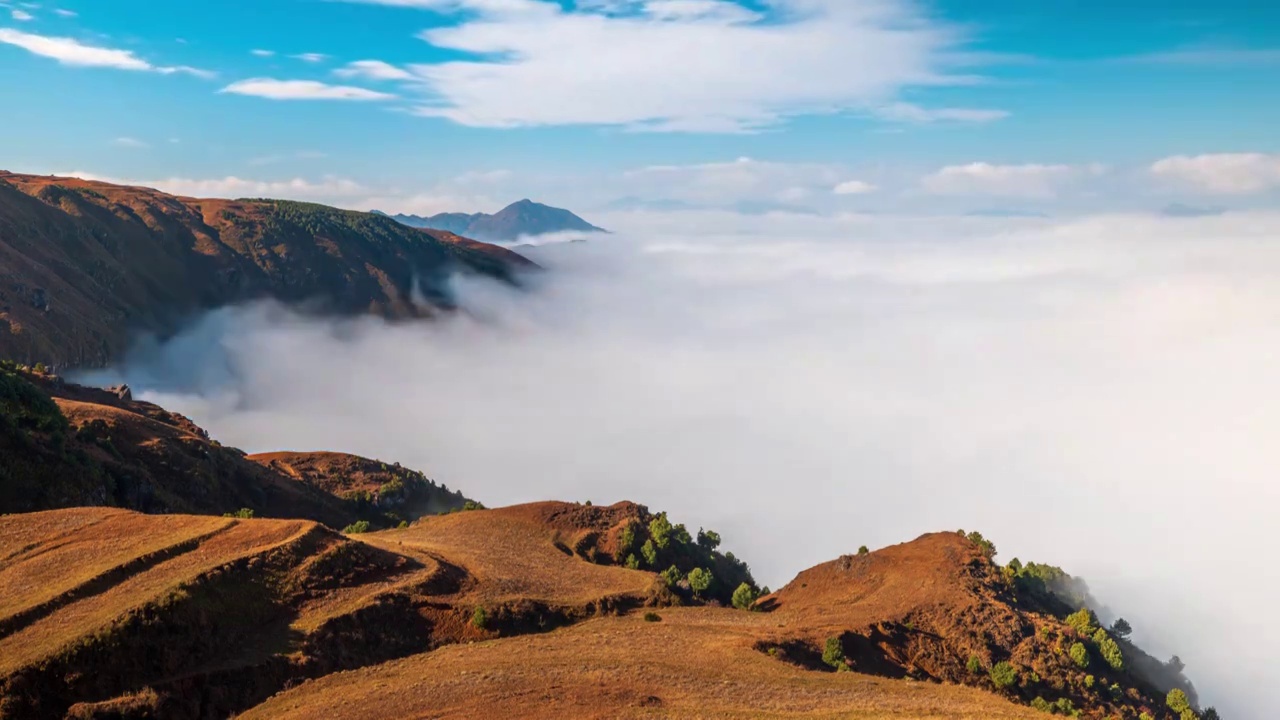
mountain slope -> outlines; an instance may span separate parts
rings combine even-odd
[[[237,449],[224,447],[187,418],[117,392],[79,386],[48,376],[0,364],[0,513],[25,512],[77,506],[117,506],[150,513],[222,514],[247,509],[259,517],[306,518],[340,528],[363,519],[380,528],[427,514],[461,508],[468,500],[407,468],[354,456],[328,453],[286,453],[287,462],[260,457],[247,457]]]
[[[410,229],[385,217],[295,202],[263,200],[206,200],[171,196],[155,190],[74,179],[0,173],[0,357],[63,366],[97,366],[120,356],[134,332],[171,333],[195,313],[233,303],[268,298],[342,314],[374,313],[389,317],[422,316],[450,303],[444,279],[456,269],[477,272],[508,280],[530,263],[516,253],[440,231]],[[421,292],[430,303],[417,302],[414,291]]]
[[[401,223],[414,227],[436,229],[483,240],[496,241],[513,241],[522,236],[568,231],[587,232],[606,232],[592,225],[568,210],[553,207],[523,199],[494,214],[443,213],[427,217],[411,215],[396,215],[392,218]]]

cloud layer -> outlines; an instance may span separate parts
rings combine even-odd
[[[618,235],[584,244],[546,245],[531,251],[550,271],[530,295],[462,281],[457,288],[468,313],[438,324],[326,323],[260,306],[215,314],[159,351],[143,352],[123,373],[145,396],[191,415],[223,441],[248,450],[333,448],[404,462],[494,504],[549,498],[603,502],[631,498],[724,533],[727,545],[751,562],[761,580],[776,587],[801,569],[866,544],[874,547],[938,529],[980,529],[1010,557],[1057,563],[1089,579],[1100,598],[1135,623],[1137,640],[1158,654],[1181,654],[1206,701],[1238,717],[1260,716],[1280,678],[1272,661],[1280,627],[1267,621],[1280,587],[1264,567],[1278,548],[1271,516],[1280,496],[1274,428],[1280,425],[1280,385],[1270,381],[1280,348],[1279,215],[1239,214],[1187,219],[1113,215],[1078,220],[747,217],[720,212],[608,217]]]
[[[473,58],[409,67],[430,96],[415,112],[473,126],[500,127],[575,124],[614,125],[643,130],[742,132],[774,125],[792,115],[883,108],[882,116],[911,122],[995,120],[1007,114],[996,110],[948,108],[934,111],[896,101],[902,88],[973,81],[952,72],[945,58],[963,41],[959,32],[923,16],[914,2],[896,0],[850,3],[845,0],[775,0],[765,15],[728,0],[614,0],[579,4],[571,11],[550,0],[373,0],[381,4],[468,13],[459,24],[423,31],[421,38],[439,48],[463,53]]]

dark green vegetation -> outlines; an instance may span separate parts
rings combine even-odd
[[[613,562],[635,569],[644,569],[657,572],[671,590],[700,601],[709,601],[737,607],[749,606],[759,595],[759,589],[751,575],[749,567],[731,553],[720,553],[721,536],[713,531],[699,530],[695,539],[683,524],[672,524],[664,511],[653,516],[645,511],[640,518],[627,524],[618,535],[613,554]]]
[[[410,228],[385,217],[302,203],[246,200],[234,201],[179,198],[153,190],[63,178],[0,173],[0,356],[60,368],[104,365],[120,357],[138,332],[171,335],[200,312],[252,300],[271,299],[317,312],[347,315],[372,313],[392,319],[430,315],[450,306],[447,278],[455,272],[475,272],[510,281],[518,268],[532,265],[513,252],[442,232]]]
[[[847,669],[847,663],[840,639],[837,637],[828,637],[825,641],[822,656],[822,661],[827,665],[838,670]]]

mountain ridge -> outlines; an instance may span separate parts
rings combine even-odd
[[[99,367],[119,358],[139,332],[167,336],[197,314],[231,304],[268,299],[335,315],[374,314],[393,319],[429,316],[452,309],[448,278],[455,272],[473,272],[515,284],[521,271],[537,267],[516,252],[443,231],[410,228],[384,217],[294,201],[201,199],[174,196],[152,189],[69,178],[0,172],[0,357],[61,367]]]
[[[567,231],[584,232],[609,232],[595,226],[568,210],[550,206],[525,198],[510,204],[495,214],[446,212],[430,216],[421,216],[405,214],[390,215],[375,211],[408,226],[445,231],[481,240],[507,242],[516,240],[523,236]]]

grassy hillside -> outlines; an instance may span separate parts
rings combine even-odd
[[[529,262],[513,252],[446,233],[406,227],[386,217],[303,203],[266,200],[208,200],[174,197],[155,190],[80,180],[0,173],[0,358],[62,366],[99,366],[119,356],[134,330],[166,334],[200,311],[251,299],[271,298],[337,314],[374,313],[389,317],[414,317],[450,304],[444,280],[453,271],[477,272],[508,280]],[[415,302],[415,291],[431,303]]]
[[[304,475],[281,463],[259,462],[234,448],[224,447],[188,419],[148,403],[122,398],[113,392],[66,383],[55,377],[0,361],[0,512],[26,512],[76,506],[113,506],[153,513],[225,514],[251,512],[258,517],[307,518],[339,529],[362,521],[374,528],[387,527],[427,514],[459,509],[469,501],[459,493],[446,490],[417,471],[350,455],[287,453],[295,466],[310,468]],[[353,478],[364,478],[363,490],[344,493],[341,488]],[[362,476],[352,473],[355,468],[366,469]]]

